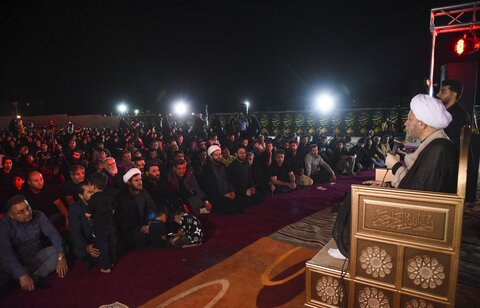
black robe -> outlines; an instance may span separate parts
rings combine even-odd
[[[429,143],[421,152],[413,164],[399,184],[398,188],[449,193],[455,193],[457,185],[458,165],[458,153],[454,144],[449,139],[438,138]]]

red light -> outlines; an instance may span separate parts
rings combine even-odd
[[[465,49],[465,40],[462,38],[463,39],[459,39],[455,45],[455,51],[458,55],[462,55],[464,53]]]
[[[468,32],[463,35],[463,37],[459,38],[456,42],[454,46],[454,50],[457,55],[460,56],[464,56],[472,54],[478,52],[480,48],[480,40],[476,35],[474,32]]]

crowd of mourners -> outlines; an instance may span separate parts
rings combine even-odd
[[[133,249],[147,247],[188,247],[201,244],[204,239],[204,230],[199,215],[243,213],[244,209],[261,203],[267,195],[287,192],[320,183],[335,182],[338,175],[352,175],[362,170],[385,166],[385,157],[392,149],[393,141],[390,136],[374,136],[373,130],[354,143],[347,135],[323,136],[269,135],[254,117],[248,117],[240,113],[223,126],[215,116],[208,126],[200,113],[191,127],[178,127],[164,119],[157,125],[144,126],[140,121],[125,122],[118,128],[77,128],[71,123],[66,127],[57,127],[52,121],[43,127],[23,124],[22,120],[16,120],[0,132],[0,149],[2,156],[0,174],[0,203],[3,208],[0,224],[0,280],[2,284],[16,279],[24,290],[32,290],[46,284],[41,278],[54,271],[62,278],[68,273],[68,260],[73,258],[85,261],[89,268],[98,265],[101,272],[109,273],[114,265],[117,254],[124,254]]]

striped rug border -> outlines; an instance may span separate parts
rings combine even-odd
[[[316,249],[321,249],[332,237],[332,230],[337,214],[336,212],[332,212],[332,207],[328,207],[300,220],[281,229],[270,235],[269,237],[276,240],[300,246]]]

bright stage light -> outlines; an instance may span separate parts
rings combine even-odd
[[[184,115],[188,112],[188,107],[184,100],[178,100],[180,101],[176,101],[173,106],[173,113],[179,116],[183,116]]]
[[[135,115],[138,115],[139,113],[139,109],[135,109],[134,112]]]
[[[315,108],[321,112],[324,113],[328,113],[333,110],[333,109],[335,105],[335,97],[327,93],[321,93],[316,96],[314,100]]]
[[[244,102],[246,114],[248,116],[250,104],[251,103],[247,100],[244,101]]]
[[[462,38],[458,39],[454,45],[454,50],[457,55],[460,56],[472,54],[479,51],[480,47],[480,40],[473,31],[468,33],[465,33]]]
[[[128,110],[128,106],[124,103],[120,103],[119,105],[118,103],[117,110],[118,112],[122,114],[126,113]]]

